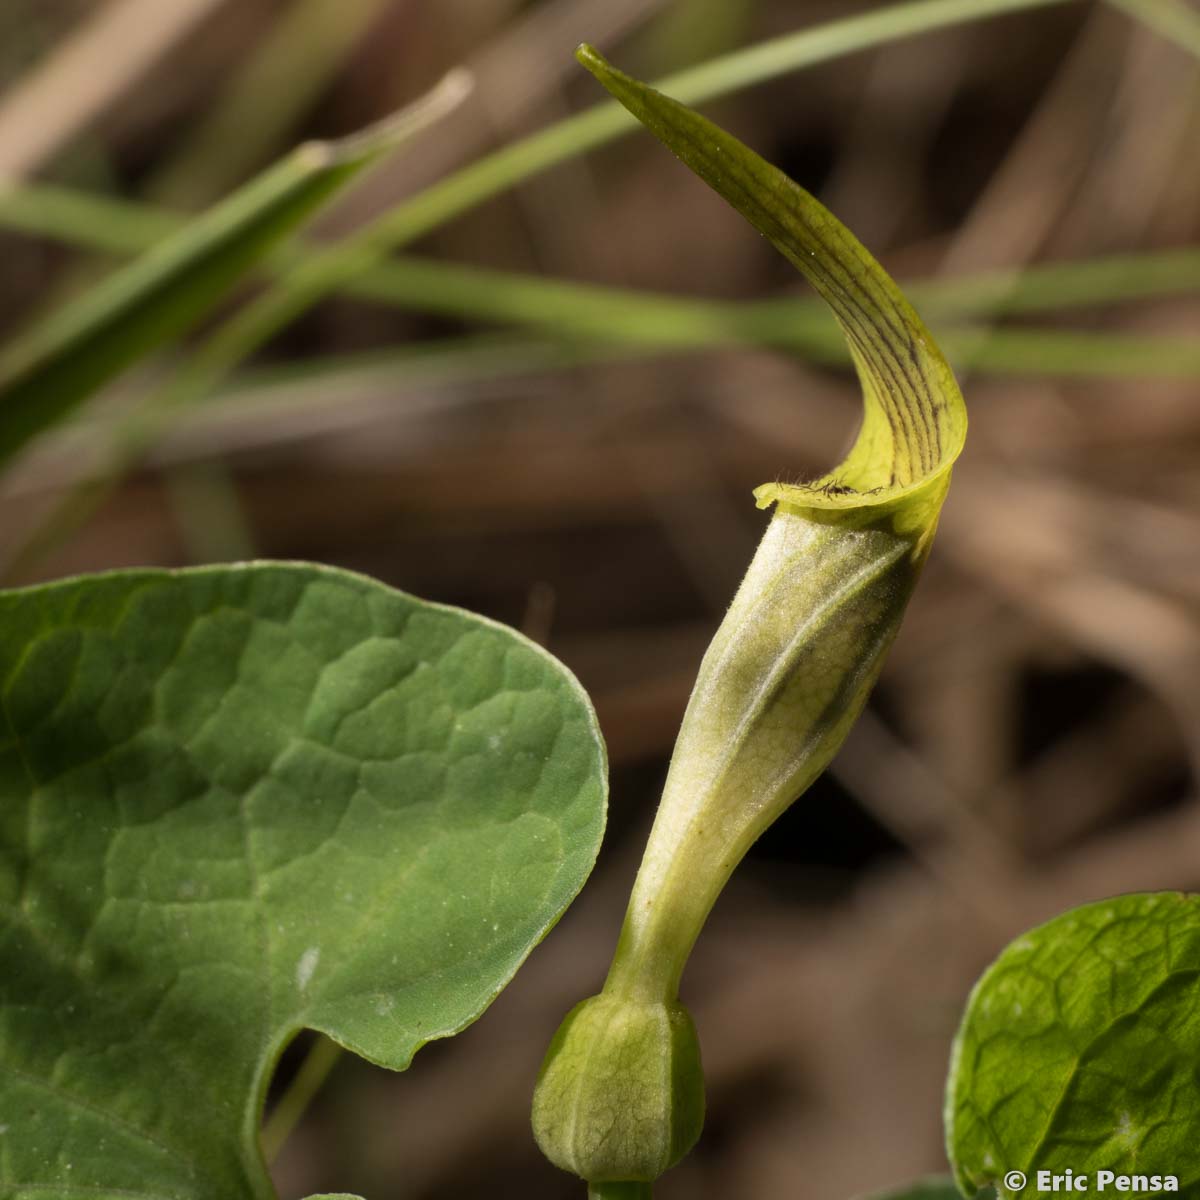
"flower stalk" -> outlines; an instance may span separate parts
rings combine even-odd
[[[846,338],[863,389],[864,417],[857,438],[842,464],[812,484],[766,484],[755,491],[759,507],[775,507],[758,549],[703,662],[679,734],[664,791],[603,991],[568,1013],[546,1056],[534,1101],[534,1132],[549,1159],[589,1181],[592,1197],[649,1197],[649,1184],[691,1149],[703,1124],[703,1083],[696,1029],[677,996],[682,973],[697,936],[729,875],[753,842],[822,772],[842,743],[874,685],[927,555],[966,427],[965,407],[948,365],[912,307],[863,246],[809,194],[707,119],[616,70],[586,45],[577,55],[613,95],[789,258],[829,304]]]

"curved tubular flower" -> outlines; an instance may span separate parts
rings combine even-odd
[[[651,1180],[684,1155],[701,1131],[703,1088],[694,1028],[676,993],[688,954],[719,892],[750,845],[813,781],[834,756],[869,695],[928,553],[953,464],[963,445],[967,414],[951,370],[915,311],[863,245],[813,197],[709,120],[616,70],[586,45],[577,55],[615,97],[760,231],[807,277],[831,308],[847,340],[862,388],[865,414],[856,440],[842,464],[810,484],[765,483],[755,493],[759,507],[776,506],[759,547],[700,668],[604,991],[568,1014],[546,1057],[534,1102],[534,1130],[547,1157],[592,1182],[595,1196],[624,1195],[615,1184]]]

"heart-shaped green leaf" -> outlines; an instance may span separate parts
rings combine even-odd
[[[1068,1190],[1062,1186],[1039,1187],[1038,1172],[1086,1177],[1087,1192],[1135,1190],[1154,1195],[1196,1195],[1200,1180],[1200,1093],[1196,1070],[1200,1059],[1200,897],[1163,893],[1124,896],[1074,909],[1014,941],[976,985],[955,1043],[946,1103],[948,1151],[963,1190],[994,1181],[1000,1196],[1030,1199]],[[1142,1188],[1119,1187],[1120,1175],[1147,1177]],[[1004,1185],[1004,1175],[1018,1171],[1027,1181],[1021,1189]]]
[[[592,865],[603,826],[605,756],[590,705],[574,679],[549,655],[510,630],[455,609],[425,603],[361,577],[315,566],[263,564],[176,572],[123,572],[0,594],[0,1192],[6,1199],[149,1197],[165,1200],[246,1200],[274,1195],[257,1147],[263,1092],[281,1049],[305,1026],[384,1066],[402,1070],[423,1043],[456,1032],[480,1015],[577,892]]]

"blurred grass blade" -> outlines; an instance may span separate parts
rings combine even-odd
[[[1110,4],[1196,57],[1200,58],[1200,12],[1180,0],[1107,0]]]
[[[1195,379],[1200,376],[1200,344],[1194,336],[1162,334],[1144,335],[1116,330],[1086,331],[1017,328],[989,329],[965,328],[938,332],[943,347],[956,364],[978,371],[1001,375],[1024,375],[1084,379]]]
[[[364,168],[456,104],[466,92],[466,78],[454,72],[430,94],[391,119],[341,141],[303,145],[234,194],[151,249],[146,254],[34,328],[0,355],[0,460],[5,459],[144,354],[185,330],[206,312],[278,242],[325,203]]]
[[[343,66],[346,59],[387,6],[388,0],[295,0],[276,18],[246,62],[224,83],[211,108],[143,188],[144,193],[164,203],[190,208],[214,198],[269,158],[272,147],[288,144],[287,134],[300,114],[309,111]]]
[[[416,357],[457,362],[472,377],[494,369],[513,370],[528,362],[548,365],[749,343],[794,350],[817,362],[844,363],[847,350],[821,302],[804,296],[728,302],[569,281],[400,255],[348,281],[342,294],[407,310],[521,327],[571,340],[569,346],[489,338],[490,350],[483,358],[452,342],[417,350]],[[976,330],[949,325],[967,319],[1042,313],[1080,307],[1090,309],[1137,299],[1200,293],[1200,248],[1120,254],[949,278],[904,280],[904,292],[923,306],[944,350],[956,365],[1004,375],[1171,378],[1200,375],[1200,348],[1194,339],[1108,330],[1097,332],[1050,329],[993,328],[982,341]],[[181,218],[161,208],[39,183],[0,194],[0,225],[117,255],[134,253],[180,227]],[[359,370],[337,360],[308,359],[302,370],[291,372],[289,386],[298,395],[309,391],[305,375],[354,374]],[[407,353],[374,358],[395,384],[410,369],[414,358]],[[281,270],[304,250],[291,245],[268,261],[269,270]],[[243,398],[263,376],[256,375],[233,386],[233,394]]]
[[[569,281],[399,255],[343,282],[338,293],[399,308],[562,330],[571,334],[611,337],[659,346],[741,334],[745,339],[805,348],[805,331],[827,329],[826,311],[819,301],[789,295],[767,300],[725,302]],[[1144,251],[929,280],[904,280],[904,290],[938,323],[967,318],[1014,316],[1076,308],[1094,308],[1160,296],[1200,293],[1200,246],[1179,246],[1171,250]],[[0,226],[119,256],[138,253],[181,228],[185,218],[156,206],[48,184],[33,184],[0,193]],[[278,272],[307,253],[304,247],[290,245],[265,265]],[[1103,373],[1089,353],[1079,370],[1088,374]],[[1030,371],[1024,359],[1017,359],[1012,370]],[[1056,360],[1054,371],[1069,370],[1070,362]],[[1146,357],[1151,373],[1160,374],[1152,355]],[[1000,371],[1007,365],[999,359],[989,360]]]
[[[497,394],[492,386],[501,378],[549,376],[579,367],[650,358],[679,351],[678,344],[603,340],[587,337],[556,338],[490,333],[413,343],[396,350],[359,352],[309,358],[300,363],[262,367],[238,374],[204,404],[174,411],[152,456],[156,465],[203,462],[219,451],[276,444],[279,439],[376,420],[380,396],[412,416],[439,407],[490,403]],[[1010,329],[997,331],[939,330],[937,340],[957,368],[1006,377],[1200,379],[1200,347],[1193,338],[1143,337],[1115,332],[1089,333]],[[17,489],[70,486],[114,450],[112,421],[90,416],[63,427],[40,448]],[[821,359],[841,366],[848,356],[831,321],[832,338]],[[697,337],[689,353],[718,353],[731,343],[725,338]]]
[[[729,303],[575,282],[399,255],[347,280],[337,290],[344,295],[401,308],[480,318],[499,317],[518,323],[562,325],[570,332],[616,336],[624,331],[641,342],[654,341],[654,320],[647,324],[647,313],[698,330],[701,319],[727,333],[730,323],[764,340],[788,345],[798,327],[826,322],[823,304],[806,297]],[[1092,308],[1146,298],[1200,293],[1200,247],[1184,246],[1170,249],[1104,255],[1082,260],[1042,263],[1014,270],[999,269],[948,278],[903,280],[904,291],[938,321],[1050,312],[1077,307]],[[118,256],[137,254],[184,226],[186,218],[166,208],[48,184],[28,184],[0,193],[0,227]],[[283,271],[310,251],[302,245],[290,244],[264,264],[272,272]]]
[[[46,183],[36,182],[0,188],[0,227],[58,241],[104,254],[120,257],[136,255],[148,250],[161,240],[181,231],[187,224],[187,216],[166,209],[113,196]]]

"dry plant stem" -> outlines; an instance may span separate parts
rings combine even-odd
[[[38,67],[12,91],[0,111],[0,182],[17,180],[33,173],[127,90],[225,0],[177,0],[167,5],[158,0],[119,0],[103,6],[43,65]]]
[[[572,45],[583,29],[602,44],[618,43],[663,8],[665,0],[560,0],[554,4],[534,6],[464,61],[477,83],[471,104],[465,105],[432,137],[423,138],[402,163],[386,166],[362,189],[342,203],[322,226],[331,237],[341,236],[396,204],[396,196],[415,196],[476,160],[507,139],[496,135],[523,126],[551,102],[575,66],[563,49]]]
[[[183,136],[182,142],[145,185],[142,193],[163,203],[192,207],[212,201],[254,170],[332,80],[364,33],[383,11],[388,0],[344,0],[333,6],[326,0],[298,0],[284,10],[246,62],[237,68],[197,127]]]
[[[1116,85],[1110,60],[1119,22],[1103,9],[1097,9],[1083,26],[1009,151],[993,172],[938,265],[937,274],[946,279],[999,266],[1011,270],[1035,258],[1083,180],[1104,129],[1105,112],[1093,103],[1098,79],[1108,88]]]

